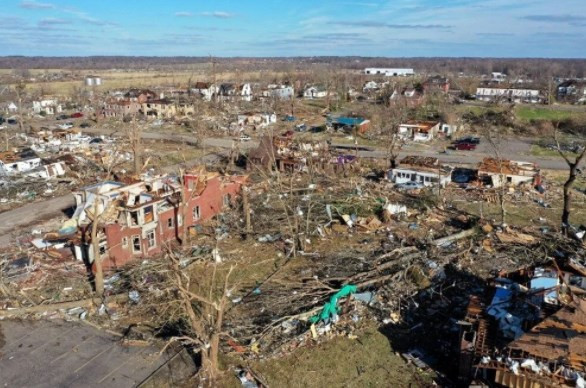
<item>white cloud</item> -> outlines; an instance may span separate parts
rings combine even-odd
[[[218,18],[224,19],[229,18],[231,18],[235,16],[233,13],[231,13],[223,11],[215,11],[211,12],[202,12],[200,15],[202,16]]]
[[[21,1],[19,5],[21,8],[30,9],[52,9],[56,8],[55,5],[48,3],[43,3],[30,0],[31,1]]]
[[[39,27],[43,27],[59,25],[64,25],[71,24],[71,21],[69,20],[57,18],[44,18],[39,21],[38,24]]]

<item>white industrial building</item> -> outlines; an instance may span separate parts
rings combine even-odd
[[[88,75],[85,79],[85,85],[88,86],[100,86],[102,83],[101,77],[97,76]]]
[[[481,87],[476,89],[476,99],[482,101],[496,101],[522,103],[538,103],[543,102],[543,96],[540,95],[540,91],[535,89],[502,88],[497,88]]]
[[[414,69],[410,68],[365,68],[365,75],[380,75],[397,77],[398,76],[411,76],[415,75]]]

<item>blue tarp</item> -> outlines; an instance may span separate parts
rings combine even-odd
[[[341,116],[343,117],[330,117],[329,120],[332,124],[336,125],[349,126],[353,126],[360,125],[364,120],[364,118],[358,117],[347,117]]]

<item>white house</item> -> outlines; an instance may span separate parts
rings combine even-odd
[[[400,125],[398,129],[398,133],[399,137],[416,141],[421,141],[426,142],[432,140],[438,133],[440,129],[440,123],[432,121],[409,121]]]
[[[268,126],[277,122],[277,115],[274,113],[244,113],[238,115],[237,120],[237,125],[241,127],[246,126],[252,126],[256,129],[261,128]]]
[[[393,183],[398,184],[410,182],[415,182],[423,184],[425,186],[436,186],[439,184],[444,187],[451,182],[451,168],[440,164],[438,159],[433,157],[408,156],[401,160],[398,167],[391,169],[387,172],[387,176]]]
[[[543,97],[540,95],[540,91],[535,89],[505,88],[499,88],[479,87],[476,91],[476,99],[482,101],[497,101],[521,103],[539,103],[543,101]]]
[[[18,109],[17,105],[12,102],[7,106],[7,112],[10,113],[15,113],[19,110]]]
[[[371,80],[366,82],[365,83],[363,87],[363,92],[366,93],[367,93],[379,90],[380,88],[379,84],[376,82]]]
[[[311,86],[305,89],[304,92],[304,98],[311,99],[319,98],[323,98],[327,96],[327,91],[325,87],[321,85],[316,85],[318,86]]]
[[[210,83],[202,82],[197,82],[191,89],[191,93],[199,94],[203,99],[210,102],[214,95],[218,94],[219,90],[217,86]]]
[[[457,125],[452,124],[442,123],[439,130],[439,134],[445,137],[450,137],[456,132],[459,130],[459,126]]]
[[[491,81],[501,83],[499,82],[503,82],[507,79],[507,75],[501,72],[492,72],[491,75]]]
[[[252,101],[252,87],[250,83],[246,83],[239,85],[235,85],[230,83],[226,83],[220,85],[218,93],[221,98],[226,99],[230,99],[238,97],[244,101]]]
[[[412,68],[365,68],[365,75],[374,75],[395,76],[393,77],[402,76],[412,76],[416,74]]]
[[[51,99],[45,99],[47,100],[33,101],[33,110],[35,114],[39,114],[44,111],[48,115],[53,115],[57,113],[62,113],[62,108],[61,104],[59,104],[57,100]]]
[[[528,162],[508,160],[497,160],[493,158],[486,158],[478,165],[478,176],[481,181],[496,188],[501,187],[505,184],[518,185],[525,183],[533,186],[539,184],[540,176],[540,172],[536,164]]]
[[[270,84],[266,89],[262,91],[262,96],[265,97],[284,99],[290,99],[294,98],[294,87],[287,85],[280,85]]]
[[[34,151],[29,150],[18,153],[8,152],[0,153],[0,175],[5,176],[16,176],[34,169],[41,165],[41,159]]]
[[[563,101],[569,101],[579,103],[586,103],[586,81],[582,79],[582,80],[573,80],[566,80],[559,84],[557,88],[557,99]]]
[[[59,176],[63,176],[65,173],[64,162],[56,162],[56,163],[41,165],[31,170],[24,172],[23,175],[29,177],[43,179],[48,180]]]

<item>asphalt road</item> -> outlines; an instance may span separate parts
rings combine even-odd
[[[1,213],[0,214],[0,247],[10,246],[14,242],[15,236],[21,228],[32,227],[41,223],[64,215],[66,210],[75,205],[75,200],[71,193],[66,195],[41,201],[29,203],[17,208]],[[210,164],[217,163],[224,156],[221,151],[220,153],[212,153],[196,159],[190,160],[184,163],[165,167],[163,170],[168,173],[179,171],[179,167],[188,168],[201,163]]]
[[[8,246],[12,244],[14,239],[13,232],[25,227],[31,227],[43,221],[51,219],[64,214],[63,211],[69,208],[76,203],[72,194],[61,196],[42,201],[30,203],[18,208],[7,211],[0,214],[0,246]]]
[[[0,322],[0,375],[3,386],[22,387],[138,387],[173,356],[173,352],[166,352],[161,355],[159,349],[153,346],[125,346],[121,344],[120,338],[86,324],[56,320],[27,321],[6,319]]]
[[[507,139],[501,146],[501,157],[505,159],[526,161],[536,163],[541,169],[562,170],[568,169],[566,163],[560,158],[547,158],[534,156],[529,153],[531,145],[530,140],[524,139]],[[400,158],[409,155],[431,156],[439,158],[441,162],[450,164],[469,165],[478,164],[484,157],[494,157],[494,153],[489,148],[487,144],[483,141],[476,151],[449,151],[445,154],[432,149],[407,149],[400,153]],[[203,143],[205,147],[232,148],[236,143],[242,151],[253,148],[259,145],[257,141],[240,142],[229,138],[204,138]],[[197,141],[193,136],[153,132],[143,132],[142,137],[151,140],[161,140],[188,144],[192,143],[196,145]],[[374,147],[369,147],[370,151],[359,151],[358,156],[365,158],[386,158],[386,153],[382,148]],[[88,128],[83,131],[95,135],[124,136],[114,131],[92,128]],[[343,146],[348,149],[348,153],[355,153],[351,145],[334,143],[333,146]]]
[[[41,222],[61,215],[64,210],[74,205],[74,200],[72,194],[39,202],[31,203],[23,206],[0,214],[0,246],[11,245],[13,238],[12,232],[20,228],[32,226]],[[482,144],[477,151],[449,151],[445,154],[432,149],[409,149],[410,147],[400,153],[399,158],[409,155],[414,155],[438,157],[441,162],[449,164],[464,165],[473,165],[478,163],[485,157],[495,155]],[[564,170],[568,167],[563,160],[554,158],[540,158],[527,153],[530,148],[530,142],[512,139],[502,146],[501,155],[504,159],[521,160],[537,163],[541,169]],[[207,138],[202,141],[206,147],[231,149],[237,142],[241,150],[251,149],[258,145],[257,141],[240,142],[227,138]],[[229,151],[212,153],[200,158],[177,165],[165,167],[164,172],[176,172],[179,167],[188,168],[202,162],[209,164],[217,163]],[[167,133],[143,132],[143,138],[151,140],[158,140],[197,144],[197,139],[186,135],[172,135]],[[358,151],[358,155],[363,158],[387,158],[386,152],[379,148],[369,147],[373,149]],[[87,128],[84,132],[95,135],[124,135],[110,130]],[[343,146],[350,155],[355,152],[351,145],[334,143],[333,146]]]

